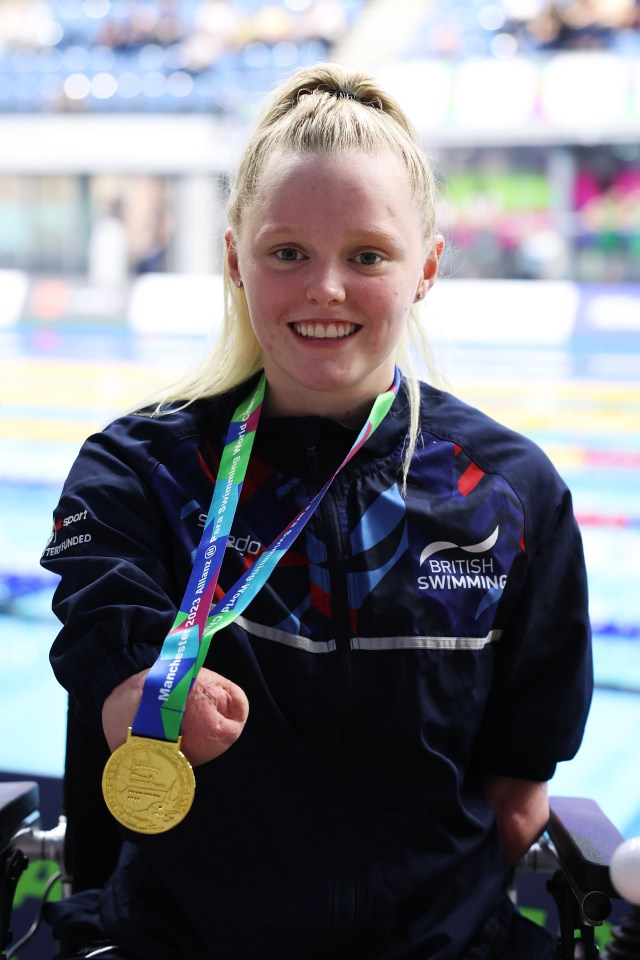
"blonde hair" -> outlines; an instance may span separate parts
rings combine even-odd
[[[228,221],[236,237],[241,231],[244,212],[254,199],[261,184],[265,165],[275,151],[304,152],[358,150],[372,154],[384,150],[391,150],[405,166],[414,198],[419,207],[423,224],[425,251],[433,249],[435,238],[435,180],[414,128],[397,103],[366,74],[329,63],[321,63],[296,72],[278,88],[261,115],[255,131],[246,146],[231,188],[228,203]],[[213,349],[196,368],[164,394],[161,402],[181,401],[187,404],[203,397],[219,394],[239,385],[263,367],[262,351],[253,330],[244,291],[236,287],[230,279],[226,254],[224,260],[224,318],[219,337]],[[418,436],[420,393],[412,352],[429,368],[431,357],[418,312],[414,305],[397,349],[398,364],[407,378],[410,409],[410,427],[404,455],[404,486]]]

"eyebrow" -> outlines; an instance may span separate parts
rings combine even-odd
[[[382,243],[390,243],[397,245],[402,239],[400,232],[396,234],[384,229],[372,228],[356,229],[348,231],[348,237],[351,242],[376,245]],[[295,226],[284,223],[275,223],[263,222],[255,233],[256,238],[273,235],[285,238],[296,234],[305,227]]]
[[[354,235],[366,242],[371,242],[373,243],[382,241],[397,244],[402,238],[400,233],[396,234],[383,229],[377,229],[364,230],[358,230],[354,231]]]

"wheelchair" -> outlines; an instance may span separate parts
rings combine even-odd
[[[534,872],[548,876],[547,889],[555,903],[558,923],[557,958],[565,960],[640,960],[640,859],[640,841],[626,841],[594,801],[580,798],[550,797],[551,816],[546,830],[513,873],[511,895],[517,903],[517,890],[523,875]],[[0,783],[0,960],[10,960],[32,931],[12,946],[12,910],[18,883],[29,861],[53,860],[59,867],[63,895],[103,886],[116,863],[120,842],[118,830],[104,803],[101,791],[101,774],[110,751],[103,737],[76,719],[74,707],[70,703],[67,728],[66,763],[63,784],[63,815],[54,829],[41,829],[39,784],[30,780]],[[634,879],[628,890],[616,891],[611,879],[610,866],[613,855],[629,845]],[[595,931],[610,917],[614,902],[620,901],[628,911],[614,930],[603,956],[596,942]]]

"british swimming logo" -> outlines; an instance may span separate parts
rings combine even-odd
[[[474,544],[460,544],[450,541],[435,541],[427,545],[421,552],[419,563],[424,572],[417,580],[419,590],[440,590],[473,589],[485,591],[502,591],[507,579],[506,574],[500,573],[496,570],[494,557],[489,554],[499,538],[499,524],[486,539]],[[449,555],[455,550],[456,556]],[[461,552],[470,556],[460,556]]]

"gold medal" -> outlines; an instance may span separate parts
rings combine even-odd
[[[191,807],[195,791],[195,777],[190,763],[180,749],[180,737],[177,742],[134,736],[130,727],[127,741],[113,752],[106,765],[102,780],[102,787],[107,807],[115,818],[126,827],[139,833],[154,834],[168,831],[182,821]]]

